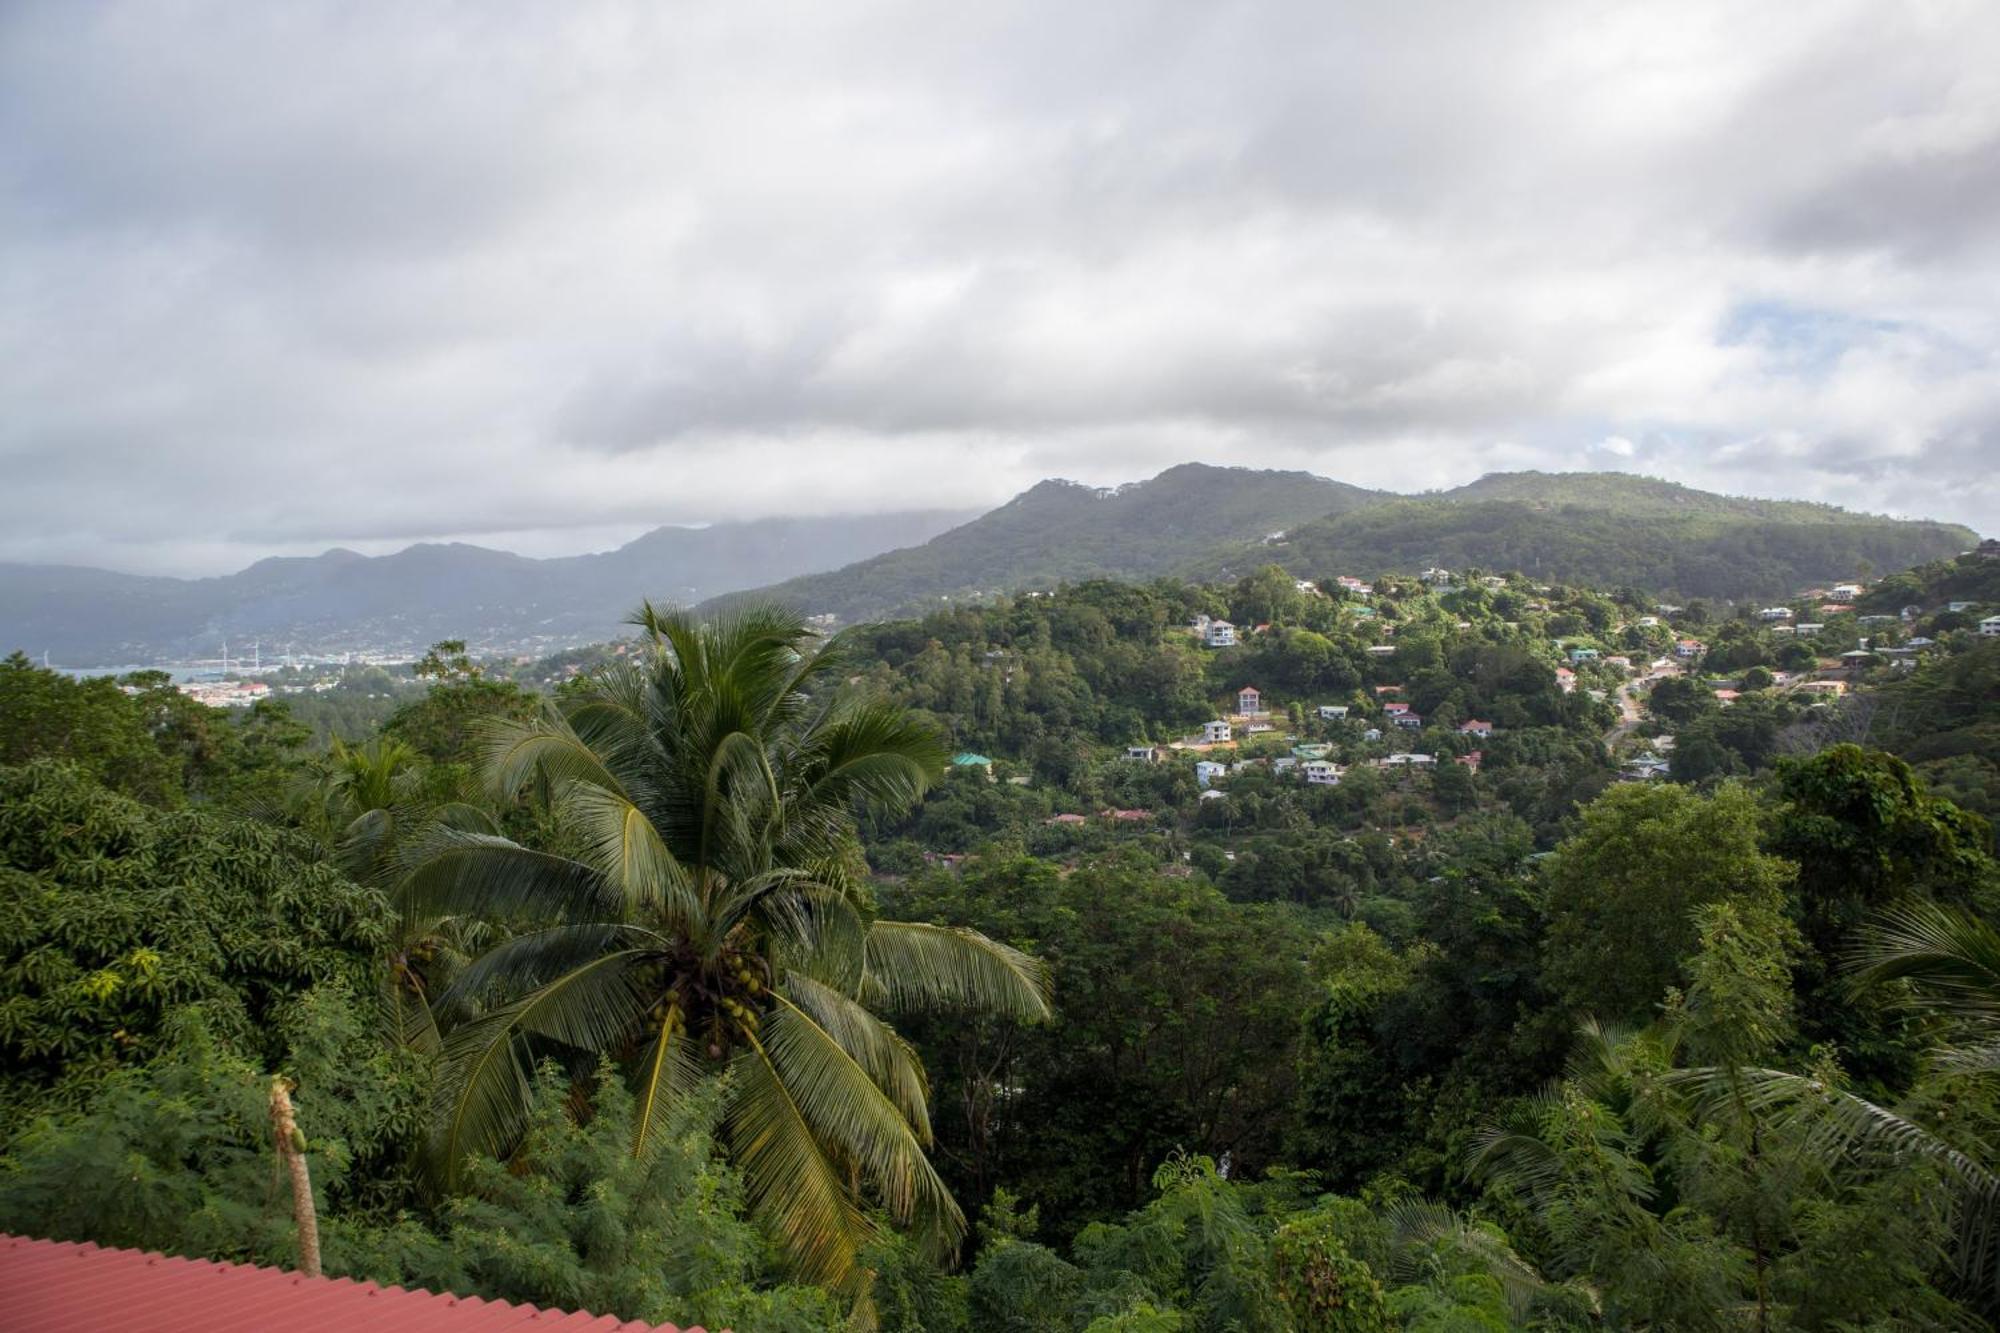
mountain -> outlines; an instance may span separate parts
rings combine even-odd
[[[840,518],[777,518],[696,528],[660,527],[611,552],[539,560],[468,544],[420,544],[377,558],[338,548],[317,556],[267,558],[233,575],[194,580],[124,574],[71,566],[0,564],[0,652],[16,648],[66,665],[113,665],[217,654],[225,638],[237,649],[257,639],[274,652],[290,644],[303,651],[343,648],[412,649],[449,636],[496,649],[530,649],[610,637],[642,598],[682,604],[845,564],[929,538],[971,517],[963,512],[913,511]]]
[[[1264,472],[1189,464],[1113,491],[1045,481],[996,511],[921,545],[757,590],[754,594],[851,621],[918,612],[939,604],[1091,577],[1232,576],[1273,560],[1302,577],[1413,571],[1432,565],[1524,571],[1544,578],[1639,586],[1672,595],[1736,599],[1780,596],[1811,582],[1895,569],[1963,551],[1978,539],[1962,526],[1863,515],[1816,503],[1729,497],[1628,473],[1496,473],[1457,489],[1415,497],[1366,490],[1299,472]],[[738,604],[752,594],[736,594],[716,605]]]
[[[1457,490],[1381,503],[1300,526],[1269,547],[1241,548],[1228,560],[1210,563],[1211,573],[1272,559],[1309,578],[1348,572],[1363,577],[1433,566],[1521,571],[1549,580],[1637,586],[1672,596],[1739,600],[1783,597],[1813,583],[1889,571],[1962,552],[1979,540],[1971,530],[1956,525],[1867,515],[1816,504],[1719,496],[1648,478],[1614,474],[1543,474],[1530,472],[1489,476]]]
[[[832,572],[808,575],[758,590],[757,595],[851,621],[935,607],[940,600],[964,600],[1095,577],[1141,579],[1177,572],[1193,561],[1244,542],[1273,538],[1294,525],[1381,501],[1382,494],[1305,473],[1184,464],[1148,480],[1105,490],[1058,479],[1041,482],[1003,506],[916,547],[888,552]],[[731,596],[712,605],[730,605],[745,599]]]

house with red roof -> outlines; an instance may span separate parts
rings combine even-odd
[[[13,1333],[129,1333],[140,1329],[152,1333],[317,1333],[364,1328],[376,1333],[701,1333],[701,1329],[520,1305],[332,1277],[312,1277],[275,1268],[193,1259],[78,1243],[0,1236],[0,1328]]]

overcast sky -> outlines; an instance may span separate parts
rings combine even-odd
[[[264,554],[460,538],[541,554],[601,548],[660,522],[996,503],[1045,475],[1112,484],[1188,460],[1293,468],[1405,491],[1459,483],[1491,470],[1622,468],[1736,493],[1797,496],[2000,529],[2000,12],[1993,1],[1619,4],[909,4],[92,3],[12,1],[0,21],[0,557],[182,573],[230,570]]]

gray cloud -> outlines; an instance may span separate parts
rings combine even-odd
[[[68,559],[186,572],[230,568],[269,552],[453,537],[582,550],[658,522],[995,502],[1046,474],[1119,482],[1189,458],[1299,468],[1403,490],[1455,483],[1496,468],[1629,467],[1714,487],[1995,524],[2000,380],[2000,11],[1978,0],[1894,7],[1847,0],[1775,10],[1699,1],[1660,10],[1588,4],[1097,6],[226,5],[190,4],[11,5],[0,20],[0,471],[0,559]]]

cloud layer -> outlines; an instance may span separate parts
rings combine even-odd
[[[1410,491],[1506,468],[1622,468],[1740,493],[1792,495],[2000,528],[2000,7],[1979,0],[1791,6],[1538,4],[510,5],[174,4],[18,4],[0,16],[0,513],[0,559],[69,560],[178,573],[229,569],[265,553],[458,537],[543,553],[590,548],[660,522],[996,502],[1047,474],[1114,483],[1187,459],[1294,468]]]

